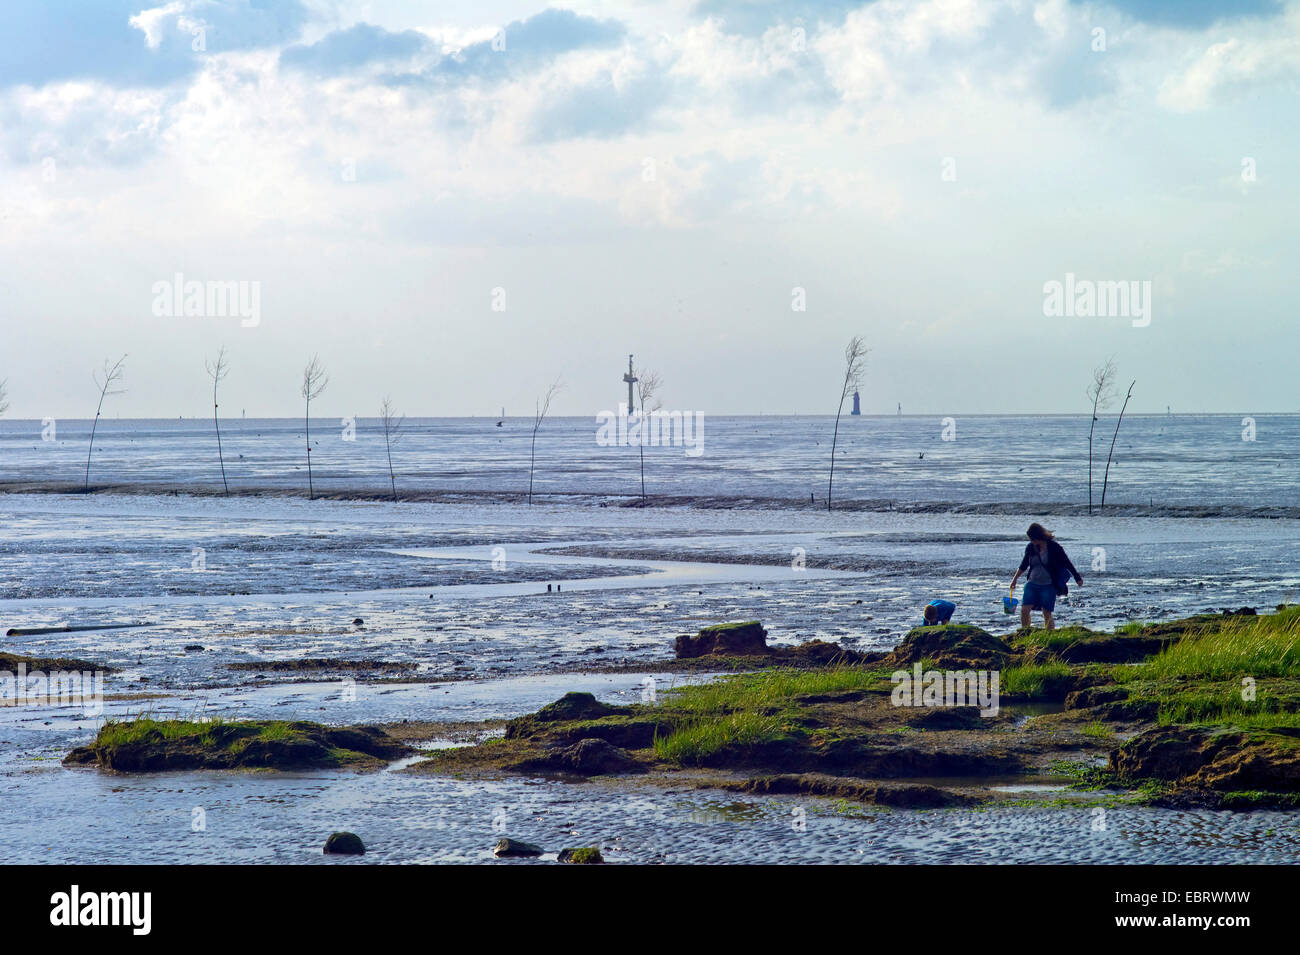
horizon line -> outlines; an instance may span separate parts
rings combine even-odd
[[[839,414],[840,418],[854,418],[888,420],[962,416],[980,418],[1088,418],[1087,410],[1080,412],[988,411],[944,411],[908,413]],[[1300,416],[1300,411],[1241,411],[1126,412],[1125,418],[1164,418],[1262,416],[1279,417]],[[459,414],[404,414],[405,420],[467,420],[532,421],[533,415]],[[693,411],[706,417],[751,419],[768,418],[836,418],[835,413],[781,412],[718,413]],[[147,422],[212,421],[212,416],[204,414],[185,416],[128,416],[100,414],[100,421],[143,421]],[[2,416],[0,420],[0,429],[7,423],[31,422],[40,425],[46,417],[67,421],[92,421],[94,416],[50,416],[36,417]],[[302,420],[303,414],[235,416],[220,416],[219,421],[283,421]],[[608,411],[589,414],[551,414],[546,420],[575,419],[594,419]],[[329,413],[314,415],[313,420],[326,420],[343,417],[354,417],[359,420],[379,419],[378,414],[348,416]],[[1099,412],[1099,418],[1117,418],[1117,414]]]

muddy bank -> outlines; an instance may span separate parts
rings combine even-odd
[[[1077,627],[1054,631],[1019,631],[999,636],[972,626],[926,627],[912,631],[895,651],[800,668],[779,665],[669,692],[640,705],[612,706],[574,692],[534,713],[507,722],[504,737],[441,753],[410,767],[409,772],[481,775],[524,774],[576,780],[604,777],[640,778],[656,784],[706,786],[749,792],[803,793],[879,805],[925,808],[1009,800],[1018,780],[1049,778],[1080,797],[1200,807],[1262,808],[1295,806],[1300,787],[1300,652],[1290,649],[1300,628],[1300,607],[1265,616],[1209,615],[1104,633]],[[703,644],[729,654],[748,647],[755,662],[773,657],[756,643],[761,625],[751,622],[706,630],[685,642],[691,653]],[[997,679],[996,700],[972,698],[988,689],[975,676]],[[925,674],[925,692],[909,689],[912,675]],[[955,674],[959,697],[945,696]]]
[[[234,662],[225,664],[226,669],[241,671],[255,671],[279,673],[292,673],[305,672],[318,673],[340,672],[384,675],[409,673],[418,669],[418,664],[411,662],[400,662],[368,659],[350,660],[331,658],[301,658],[288,660],[263,660]]]
[[[82,659],[58,657],[42,657],[0,652],[0,672],[16,673],[19,667],[23,666],[29,674],[36,670],[47,672],[64,671],[89,672],[99,671],[106,674],[117,672],[115,668],[103,664]]]

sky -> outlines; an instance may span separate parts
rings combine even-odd
[[[107,415],[188,418],[212,413],[206,364],[224,347],[231,371],[221,385],[223,414],[298,415],[303,366],[318,354],[330,381],[313,407],[323,415],[374,415],[386,394],[407,415],[528,415],[552,381],[564,381],[552,413],[584,416],[618,408],[628,356],[660,376],[663,408],[709,414],[834,414],[847,340],[859,335],[870,349],[860,392],[865,413],[1085,412],[1091,370],[1112,356],[1135,412],[1300,412],[1295,383],[1300,251],[1300,1],[1067,0],[672,0],[574,3],[369,0],[48,0],[7,9],[0,41],[0,367],[13,419],[93,415],[96,368],[125,354],[124,392],[107,397]],[[1108,307],[1050,308],[1052,283]]]

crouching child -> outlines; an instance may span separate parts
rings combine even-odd
[[[947,600],[937,599],[930,602],[924,609],[923,613],[925,626],[945,625],[949,623],[956,608],[955,604]]]

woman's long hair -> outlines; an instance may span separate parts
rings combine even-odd
[[[1054,539],[1054,535],[1040,524],[1035,522],[1030,525],[1027,531],[1027,535],[1030,540],[1039,541],[1050,541]]]

